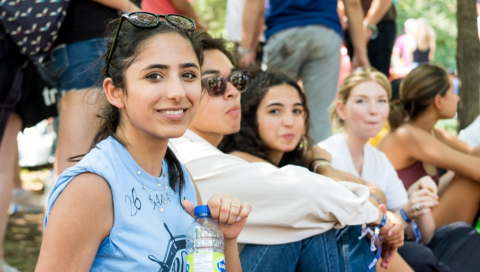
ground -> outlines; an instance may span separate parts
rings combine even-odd
[[[5,243],[4,244],[4,257],[7,263],[23,272],[31,272],[35,270],[40,248],[42,236],[42,227],[44,215],[40,214],[21,212],[10,215],[9,219]]]

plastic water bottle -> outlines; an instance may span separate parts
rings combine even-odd
[[[186,244],[187,258],[187,272],[225,272],[224,241],[223,234],[218,224],[212,219],[208,205],[202,205],[195,208],[195,220],[190,227],[187,236]]]

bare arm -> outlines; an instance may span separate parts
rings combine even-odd
[[[265,4],[265,0],[246,0],[244,6],[243,18],[242,23],[242,40],[240,43],[240,47],[254,51],[255,50],[254,46],[258,38],[258,31],[262,24],[263,20],[263,12]],[[253,55],[252,53],[243,55],[240,59],[240,64],[245,67],[254,62]]]
[[[430,50],[428,58],[429,61],[433,61],[436,49],[436,44],[435,40],[433,40],[430,45]]]
[[[363,30],[363,22],[362,24],[363,16],[363,12],[362,7],[359,0],[343,0],[346,14],[348,18],[348,25],[353,46],[354,50],[354,57],[352,61],[352,68],[363,66],[370,66],[367,56],[367,52],[365,40]]]
[[[141,11],[141,9],[129,0],[91,0],[98,3],[99,3],[103,5],[117,10],[121,12],[134,12]]]
[[[378,24],[392,5],[392,0],[373,0],[369,9],[364,19],[364,21],[370,24],[374,25]]]
[[[398,139],[398,145],[404,147],[405,152],[411,157],[417,160],[435,165],[436,166],[455,171],[456,173],[461,174],[478,182],[480,182],[480,158],[464,153],[453,148],[433,137],[427,132],[412,126],[404,126],[395,131],[396,138]]]
[[[444,130],[435,128],[434,130],[435,136],[436,138],[445,144],[454,149],[463,153],[467,153],[472,152],[473,148],[453,135],[448,132]]]
[[[36,270],[37,272],[46,271],[90,271],[93,262],[98,249],[103,240],[108,236],[113,225],[113,202],[110,188],[107,182],[102,178],[97,175],[90,173],[86,173],[75,177],[60,195],[54,205],[48,218],[48,222],[46,226]]]

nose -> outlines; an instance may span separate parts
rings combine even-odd
[[[370,115],[376,115],[378,112],[378,107],[377,103],[373,102],[369,103],[368,107],[368,111]]]
[[[227,82],[226,86],[226,90],[224,95],[224,99],[228,100],[229,99],[235,99],[239,97],[240,96],[240,92],[238,90],[231,82]]]
[[[282,118],[282,122],[284,126],[288,127],[292,127],[293,125],[293,114],[291,113],[287,113],[283,114]]]
[[[186,96],[185,88],[184,87],[181,80],[178,76],[173,76],[168,79],[168,83],[166,87],[166,97],[170,100],[174,100],[178,102],[185,98]]]

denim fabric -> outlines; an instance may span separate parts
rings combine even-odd
[[[302,272],[306,271],[313,272],[333,272],[340,271],[335,239],[335,230],[331,230],[324,233],[296,242],[286,244],[274,245],[262,245],[246,244],[240,254],[243,272],[260,272],[264,271],[287,272]]]
[[[368,266],[375,257],[375,253],[370,250],[370,246],[369,242],[367,238],[357,239],[361,235],[362,229],[362,225],[356,225],[354,226],[349,226],[345,228],[336,231],[337,247],[339,252],[340,266],[340,271],[350,272],[365,271],[376,271],[375,266],[372,270],[368,270]]]
[[[48,58],[43,62],[37,65],[38,70],[42,76],[51,86],[55,87],[63,92],[88,88],[94,86],[98,79],[101,71],[104,65],[104,60],[98,61],[104,54],[107,48],[107,38],[99,38],[68,44],[63,44],[56,47],[52,50]]]

